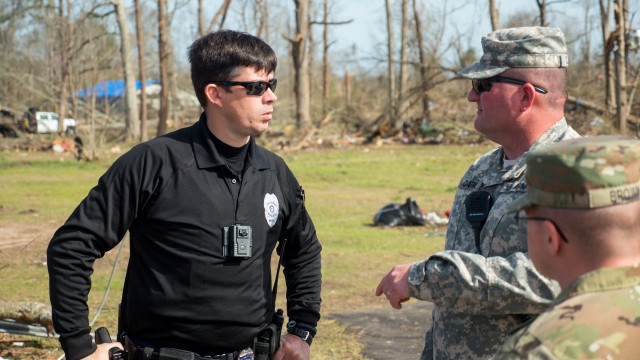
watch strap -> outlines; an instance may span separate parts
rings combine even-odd
[[[312,342],[315,335],[316,331],[315,327],[303,323],[299,323],[292,319],[287,325],[287,331],[288,333],[299,337],[306,342],[310,347]]]

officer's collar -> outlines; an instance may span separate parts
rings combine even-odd
[[[216,148],[212,139],[209,135],[209,130],[206,124],[206,115],[203,111],[198,121],[192,127],[192,144],[195,158],[198,168],[209,168],[218,166],[222,166],[225,164]],[[268,162],[264,154],[262,149],[258,147],[253,136],[251,136],[249,141],[248,158],[253,165],[260,170],[268,168]]]

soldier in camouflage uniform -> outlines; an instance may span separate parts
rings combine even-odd
[[[527,193],[510,205],[520,221],[528,220],[528,238],[531,260],[541,273],[558,281],[562,290],[552,307],[508,339],[495,359],[638,359],[640,355],[640,244],[640,140],[608,136],[596,136],[588,138],[563,142],[533,153],[528,158],[526,175]]]
[[[460,75],[473,81],[466,99],[478,106],[474,125],[477,130],[501,146],[477,159],[460,181],[456,194],[447,231],[445,249],[422,261],[396,266],[381,280],[375,295],[386,295],[392,307],[397,308],[410,297],[434,303],[433,321],[425,336],[425,346],[420,359],[487,359],[492,357],[514,328],[524,323],[530,316],[544,311],[559,291],[558,284],[547,279],[536,271],[529,259],[526,238],[526,227],[516,224],[513,216],[507,216],[506,206],[525,192],[524,174],[528,152],[558,141],[580,137],[564,119],[564,105],[566,101],[567,51],[563,32],[558,28],[535,27],[501,29],[482,38],[484,54],[479,61],[461,71]],[[475,229],[466,216],[476,212],[465,204],[471,193],[489,197],[492,205],[482,226]]]

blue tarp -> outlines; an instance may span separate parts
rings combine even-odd
[[[76,92],[76,96],[81,97],[90,97],[95,92],[96,98],[112,98],[123,97],[125,90],[125,80],[109,80],[107,81],[102,81],[98,83],[94,86],[90,86],[84,89],[79,90]],[[146,86],[154,84],[158,84],[161,82],[156,79],[150,79],[145,82]],[[136,79],[136,90],[141,90],[141,81]]]

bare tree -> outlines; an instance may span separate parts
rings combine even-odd
[[[256,20],[257,26],[257,30],[256,32],[257,36],[265,39],[265,41],[269,42],[269,27],[267,26],[268,16],[268,11],[267,0],[254,0],[255,13],[257,18]]]
[[[145,61],[144,57],[145,53],[145,48],[144,44],[145,40],[144,31],[142,24],[142,10],[140,4],[140,0],[134,0],[136,20],[136,35],[138,51],[139,74],[141,85],[141,97],[140,120],[140,141],[144,141],[148,140],[147,111],[146,77],[145,68]]]
[[[158,10],[158,38],[159,60],[161,83],[160,106],[159,113],[159,117],[157,129],[157,136],[164,135],[167,131],[167,124],[169,99],[168,92],[167,57],[167,48],[164,9],[164,0],[158,0],[157,4]]]
[[[492,29],[492,31],[496,31],[500,28],[499,15],[499,10],[497,6],[496,5],[495,0],[489,0],[489,13],[491,21]]]
[[[547,5],[546,0],[536,0],[536,3],[539,9],[539,18],[540,20],[539,25],[542,26],[548,26],[547,21],[546,14],[547,16]]]
[[[389,105],[388,109],[389,123],[391,127],[395,127],[396,118],[395,109],[395,69],[395,65],[393,59],[394,51],[393,28],[393,24],[391,2],[390,0],[385,0],[386,6],[387,29],[388,39],[387,46],[388,54],[388,101]]]
[[[329,27],[328,23],[329,11],[329,0],[324,0],[323,5],[323,20],[324,24],[323,29],[323,75],[322,73],[323,81],[323,89],[322,106],[323,116],[327,116],[330,91],[330,76],[329,53],[328,51],[329,47]]]
[[[299,128],[304,128],[311,124],[310,111],[310,93],[307,48],[309,21],[308,17],[309,11],[309,0],[294,0],[296,16],[296,34],[290,41],[292,48],[292,56],[294,67],[294,90],[296,98],[296,126]]]
[[[58,111],[60,118],[58,122],[58,133],[63,133],[64,129],[64,123],[63,119],[67,116],[67,109],[68,85],[70,74],[70,67],[69,54],[73,37],[73,26],[71,20],[69,0],[59,0],[59,17],[60,23],[58,28],[59,32],[60,46],[60,61],[61,73],[59,97],[59,109]]]
[[[329,111],[328,104],[329,106],[330,84],[330,72],[329,49],[333,42],[329,41],[329,26],[348,24],[354,20],[352,19],[341,21],[333,21],[329,20],[331,11],[330,12],[329,0],[323,0],[323,17],[322,21],[309,21],[310,25],[322,25],[323,29],[323,47],[322,84],[323,90],[322,105],[323,117],[325,117]],[[313,53],[311,49],[309,51],[309,57]],[[311,28],[309,33],[312,33]],[[309,39],[311,43],[311,37]]]
[[[205,34],[214,30],[215,29],[219,29],[223,27],[231,2],[231,0],[223,0],[223,3],[220,7],[216,12],[211,21],[208,27],[205,30],[204,11],[203,4],[203,0],[198,0],[198,4],[199,32],[201,36],[205,35]],[[219,23],[216,27],[216,25],[219,21]]]
[[[423,44],[424,44],[422,29],[421,15],[417,5],[416,0],[413,0],[414,19],[415,21],[417,46],[419,57],[420,81],[422,92],[422,106],[423,118],[429,121],[431,120],[430,108],[429,103],[430,101],[428,92],[430,88],[428,75],[426,66],[426,58]]]
[[[140,127],[136,91],[136,85],[131,48],[125,9],[122,0],[111,0],[116,12],[120,32],[121,44],[121,55],[123,66],[125,81],[125,139],[128,141],[140,139]]]
[[[615,71],[617,76],[616,87],[616,113],[617,123],[620,134],[625,135],[627,131],[626,121],[627,113],[626,75],[626,41],[628,6],[628,0],[616,0],[614,8],[614,16],[616,23],[616,50],[614,51],[615,63]]]
[[[604,67],[603,72],[605,80],[605,105],[607,109],[613,109],[615,101],[615,92],[613,79],[614,77],[611,56],[614,50],[615,38],[614,33],[610,32],[609,28],[609,24],[611,13],[611,1],[607,0],[599,0],[602,40],[604,45],[603,56],[603,63]]]
[[[397,99],[398,117],[403,123],[406,116],[406,108],[405,93],[408,83],[408,62],[407,58],[408,38],[409,23],[408,18],[408,0],[402,0],[401,5],[401,36],[400,43],[401,41],[400,56],[400,68]]]

